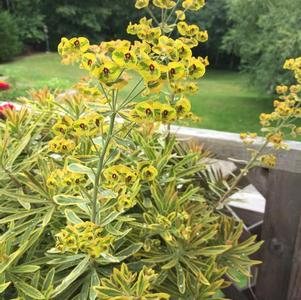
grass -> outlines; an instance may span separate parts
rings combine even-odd
[[[248,85],[248,79],[246,75],[235,72],[223,71],[209,71],[205,78],[200,81],[200,89],[197,95],[191,97],[193,111],[198,115],[203,117],[202,123],[197,125],[203,128],[234,132],[250,131],[259,132],[260,126],[258,123],[258,118],[261,112],[269,112],[273,109],[272,104],[272,98],[266,95],[255,88]]]
[[[193,111],[196,114],[203,117],[203,121],[199,124],[190,124],[191,126],[232,132],[251,131],[259,132],[258,117],[261,112],[270,112],[272,109],[272,99],[255,88],[248,86],[248,79],[246,75],[235,72],[209,70],[206,75],[200,82],[200,92],[191,98]],[[75,66],[65,66],[61,64],[58,55],[54,53],[47,54],[37,54],[20,58],[10,63],[0,65],[0,75],[8,76],[9,80],[13,85],[13,89],[7,93],[0,93],[0,100],[13,100],[16,96],[25,95],[27,89],[36,88],[41,88],[45,86],[52,88],[68,88],[79,80],[85,73]]]
[[[16,96],[25,95],[26,91],[33,88],[42,88],[45,86],[52,88],[69,88],[81,78],[85,73],[76,66],[66,66],[61,64],[59,56],[54,53],[49,53],[45,54],[37,54],[18,58],[12,62],[5,64],[0,64],[0,76],[8,77],[8,81],[12,84],[12,90],[6,94],[0,95],[0,99],[3,100],[8,97],[11,101]]]

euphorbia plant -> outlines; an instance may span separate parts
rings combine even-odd
[[[155,19],[142,18],[138,24],[129,24],[129,34],[137,35],[140,41],[113,41],[91,46],[86,38],[62,39],[58,49],[65,63],[78,62],[90,75],[75,87],[75,93],[52,93],[46,89],[30,93],[30,97],[21,99],[28,107],[17,111],[5,111],[6,122],[1,124],[1,155],[0,198],[1,202],[0,273],[0,290],[6,298],[29,299],[159,299],[223,299],[216,293],[236,280],[239,273],[249,276],[249,267],[257,263],[248,257],[260,247],[253,237],[240,242],[243,225],[224,210],[223,205],[234,188],[217,179],[207,169],[208,154],[199,148],[179,143],[170,132],[159,128],[174,121],[194,118],[188,96],[197,90],[197,82],[205,73],[207,59],[193,57],[192,49],[207,39],[207,32],[185,22],[185,13],[198,10],[203,7],[205,1],[195,0],[176,1],[164,0],[144,1],[137,0],[135,5],[139,9],[145,8]],[[242,174],[259,161],[260,155],[258,151]],[[152,11],[161,9],[161,20]],[[268,138],[275,135],[270,127]]]

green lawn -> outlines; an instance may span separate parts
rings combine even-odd
[[[7,95],[4,93],[0,95],[0,99],[2,100],[7,97],[12,98],[16,95],[24,95],[28,89],[35,88],[42,88],[45,86],[52,88],[70,88],[70,86],[78,81],[85,73],[76,66],[66,66],[61,64],[59,56],[54,53],[49,53],[47,54],[37,54],[29,56],[21,57],[10,63],[4,64],[0,64],[0,75],[9,77],[8,81],[12,84],[13,88]]]
[[[205,128],[234,132],[251,131],[259,132],[260,128],[257,120],[261,112],[269,112],[273,109],[272,104],[272,98],[259,91],[255,88],[248,85],[248,79],[246,75],[235,72],[223,71],[208,71],[206,77],[200,81],[200,89],[198,94],[191,98],[194,113],[203,116],[203,122],[198,126]]]
[[[192,126],[220,130],[235,132],[248,131],[259,131],[258,117],[261,112],[270,112],[272,108],[272,99],[261,93],[254,87],[249,87],[247,76],[236,72],[222,71],[215,71],[209,69],[204,79],[200,80],[200,89],[199,93],[191,98],[194,113],[203,117],[203,121],[199,124],[191,124]],[[67,66],[61,65],[57,54],[51,53],[49,54],[38,54],[20,58],[10,63],[0,65],[0,75],[9,76],[9,80],[12,84],[14,88],[9,92],[0,94],[0,100],[13,99],[15,96],[24,95],[29,88],[41,88],[46,85],[52,88],[68,88],[73,84],[77,82],[84,72],[75,66]]]

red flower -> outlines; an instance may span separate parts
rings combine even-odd
[[[10,89],[10,85],[8,83],[4,82],[1,82],[0,80],[0,90],[6,90]]]
[[[5,103],[5,104],[0,105],[0,119],[5,119],[5,114],[3,113],[7,110],[15,110],[16,108],[13,104],[9,103]]]

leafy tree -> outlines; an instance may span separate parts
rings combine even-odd
[[[287,58],[299,56],[301,47],[301,36],[297,31],[301,22],[301,6],[299,0],[285,0],[281,1],[275,0],[257,0],[253,1],[237,0],[227,0],[227,9],[230,28],[223,40],[223,48],[241,57],[242,69],[249,72],[252,83],[262,87],[271,91],[278,82],[289,82],[287,77],[281,68]]]
[[[201,12],[201,13],[197,15],[193,14],[189,14],[189,19],[193,20],[197,24],[203,29],[208,31],[209,36],[209,40],[204,46],[202,51],[202,55],[208,55],[211,64],[215,66],[222,67],[228,67],[232,68],[235,62],[237,65],[237,59],[232,53],[228,54],[222,47],[224,34],[225,35],[229,29],[228,25],[226,0],[209,0],[204,7]]]
[[[132,1],[126,0],[120,3],[116,3],[108,0],[88,0],[84,1],[78,0],[70,1],[50,0],[46,0],[41,3],[42,7],[42,11],[45,15],[45,21],[49,29],[49,32],[52,48],[56,48],[62,36],[87,36],[93,41],[97,41],[102,40],[107,37],[120,37],[125,34],[124,27],[129,21],[130,17],[130,9],[132,6]]]
[[[2,0],[2,7],[14,16],[16,24],[18,28],[18,34],[22,43],[34,45],[39,43],[45,39],[44,28],[44,17],[40,9],[41,0]],[[0,1],[0,7],[1,5],[1,0]]]
[[[5,61],[10,59],[14,56],[20,53],[21,47],[21,43],[19,39],[18,30],[17,26],[15,22],[15,18],[5,11],[1,12],[0,13],[0,40],[5,42],[1,43],[0,52],[0,61]]]

